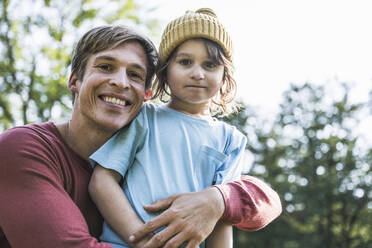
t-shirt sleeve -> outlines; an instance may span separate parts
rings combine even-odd
[[[61,169],[49,143],[33,131],[26,128],[16,128],[1,134],[0,139],[0,225],[12,248],[32,247],[45,248],[55,247],[64,248],[113,248],[109,245],[100,242],[89,234],[89,230],[83,215],[64,188]]]
[[[249,231],[256,231],[266,226],[281,214],[282,208],[280,199],[277,193],[262,181],[252,176],[244,175],[241,179],[224,185],[215,185],[220,191],[223,196],[225,204],[225,211],[221,219],[231,223],[239,229]]]
[[[225,150],[226,158],[222,164],[217,168],[217,172],[215,176],[215,184],[225,184],[232,181],[237,180],[240,178],[243,168],[244,156],[247,139],[241,132],[234,128],[229,138],[227,146]]]
[[[102,146],[95,152],[90,156],[93,165],[96,163],[100,164],[101,166],[105,168],[114,170],[120,174],[124,177],[126,173],[129,168],[133,163],[136,154],[138,150],[142,147],[148,128],[147,124],[147,120],[144,108],[137,116],[130,124],[130,125],[121,129]]]

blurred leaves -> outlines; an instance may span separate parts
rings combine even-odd
[[[90,9],[86,10],[81,10],[81,12],[76,16],[72,22],[75,27],[79,27],[85,20],[90,19],[94,19],[96,16],[98,12],[98,10],[96,9]]]
[[[18,125],[49,120],[66,120],[70,114],[71,108],[70,93],[67,86],[73,44],[81,35],[94,26],[106,24],[124,24],[138,27],[146,30],[153,35],[158,29],[157,21],[147,17],[147,13],[151,8],[140,6],[133,0],[100,1],[88,0],[73,0],[69,1],[47,0],[2,0],[0,4],[0,54],[2,58],[0,62],[0,131]]]
[[[340,83],[333,91],[339,92],[338,97],[332,97],[331,92],[324,86],[316,86],[309,84],[299,86],[293,85],[284,94],[280,110],[272,124],[260,119],[247,105],[245,111],[228,121],[246,132],[249,141],[248,150],[254,154],[255,160],[252,166],[251,174],[259,177],[270,184],[281,196],[284,211],[281,216],[267,227],[262,230],[253,233],[235,232],[235,247],[277,247],[310,248],[317,247],[338,248],[371,247],[372,241],[372,191],[371,149],[365,145],[355,131],[358,126],[361,111],[367,107],[363,104],[350,102],[348,85]]]

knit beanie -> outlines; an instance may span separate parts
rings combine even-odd
[[[205,38],[215,42],[221,46],[227,58],[232,61],[233,50],[231,38],[224,26],[221,24],[213,10],[209,8],[201,8],[194,12],[192,11],[188,11],[182,16],[170,22],[166,27],[163,33],[159,49],[160,64],[163,64],[168,58],[174,49],[184,41],[191,38]]]

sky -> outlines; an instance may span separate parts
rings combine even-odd
[[[301,84],[308,82],[316,84],[331,84],[339,81],[348,82],[353,86],[352,97],[355,101],[367,101],[372,85],[372,1],[368,0],[233,0],[226,1],[216,0],[189,0],[185,1],[167,0],[158,0],[155,5],[159,8],[152,14],[161,21],[161,31],[169,21],[183,15],[186,10],[195,10],[201,7],[208,7],[214,10],[221,21],[229,31],[232,37],[235,49],[235,57],[236,77],[238,84],[238,95],[244,102],[269,111],[276,111],[281,100],[282,93],[289,88],[290,83]]]

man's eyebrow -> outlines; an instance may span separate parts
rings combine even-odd
[[[94,61],[103,60],[113,61],[113,62],[117,60],[114,57],[105,55],[100,55],[102,56],[98,56],[94,59],[96,60]],[[134,63],[133,66],[134,67],[139,70],[145,74],[146,74],[146,70],[147,71],[145,67],[141,66],[140,64]]]
[[[115,61],[117,60],[113,57],[105,55],[100,55],[102,56],[97,56],[95,59],[95,61],[100,60],[104,60]]]
[[[138,64],[133,64],[134,67],[141,71],[141,73],[142,73],[146,74],[147,72],[146,68],[145,68],[142,66]]]

